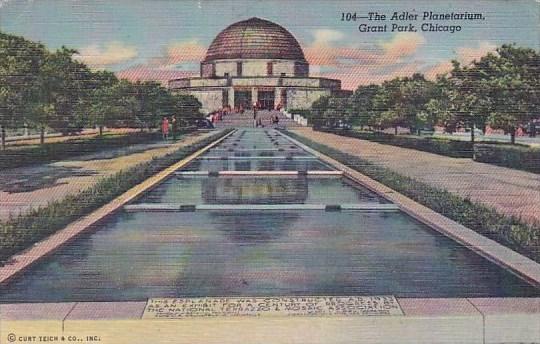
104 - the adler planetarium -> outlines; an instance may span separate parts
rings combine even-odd
[[[210,112],[224,108],[247,109],[256,103],[263,109],[296,109],[309,108],[314,101],[323,96],[342,93],[340,80],[309,76],[309,65],[298,42],[291,33],[281,26],[270,21],[257,18],[251,18],[231,25],[219,33],[210,45],[205,58],[200,65],[200,77],[175,79],[169,81],[169,87],[177,92],[194,96],[200,101],[205,112]]]

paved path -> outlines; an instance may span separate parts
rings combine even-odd
[[[115,173],[122,169],[127,169],[141,162],[149,160],[157,156],[162,156],[181,147],[202,139],[211,134],[207,133],[197,132],[186,136],[174,143],[159,143],[139,144],[121,148],[117,148],[97,153],[88,154],[61,161],[34,166],[16,168],[3,171],[0,175],[0,221],[9,218],[10,214],[15,215],[26,212],[33,207],[44,205],[51,201],[61,199],[68,195],[85,189],[93,185],[101,178]]]
[[[61,142],[83,138],[88,138],[98,136],[99,131],[95,129],[85,129],[78,135],[69,136],[58,133],[54,133],[46,134],[44,143],[50,143]],[[40,145],[40,136],[38,133],[37,135],[21,136],[12,136],[6,138],[6,146],[10,146],[33,145]],[[105,130],[104,133],[110,133],[119,134],[135,132],[139,132],[139,129],[129,128],[114,128]]]
[[[495,208],[503,214],[519,216],[524,220],[530,222],[540,222],[540,175],[473,161],[469,159],[451,158],[425,152],[334,135],[326,133],[316,132],[309,128],[294,129],[294,132],[321,143],[350,154],[358,156],[371,162],[388,168],[436,187],[442,188],[459,195]]]

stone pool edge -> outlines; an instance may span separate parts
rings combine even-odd
[[[536,287],[540,289],[540,264],[458,223],[407,197],[353,169],[289,136],[281,131],[280,134],[321,160],[344,172],[345,176],[397,205],[403,212],[480,255],[497,265],[511,272]]]
[[[540,298],[396,298],[404,315],[370,316],[274,316],[270,317],[238,316],[196,317],[177,319],[144,319],[143,315],[147,302],[143,301],[123,302],[81,302],[26,304],[0,304],[0,343],[10,334],[39,335],[98,335],[104,343],[126,343],[137,342],[170,343],[171,338],[182,339],[181,342],[222,343],[245,343],[257,338],[259,342],[297,344],[304,343],[346,343],[356,339],[363,339],[374,343],[538,343],[540,339],[540,324],[537,317],[540,312]]]
[[[233,130],[223,136],[147,179],[141,183],[136,185],[110,202],[70,224],[63,229],[38,242],[30,248],[12,256],[13,263],[6,264],[0,268],[0,286],[7,284],[14,278],[45,257],[55,252],[63,246],[88,230],[94,225],[108,216],[121,209],[127,203],[133,200],[141,194],[155,186],[171,175],[178,169],[189,163],[234,133],[237,130]]]

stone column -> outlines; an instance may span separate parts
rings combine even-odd
[[[234,108],[235,104],[234,103],[234,89],[233,87],[229,87],[229,106],[232,108]]]
[[[252,90],[252,100],[250,105],[252,106],[252,105],[258,101],[258,89],[255,87],[253,87]]]
[[[278,87],[274,88],[274,109],[278,104],[282,104],[283,106],[282,101],[281,94],[282,88]]]

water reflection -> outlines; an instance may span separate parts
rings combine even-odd
[[[290,178],[240,178],[207,178],[202,181],[202,198],[205,203],[210,204],[277,204],[304,203],[308,196],[308,181],[306,177]]]
[[[194,161],[181,170],[187,171],[270,171],[296,171],[319,170],[333,170],[331,167],[315,159],[290,159],[233,159],[199,159]]]
[[[269,241],[276,240],[283,236],[287,236],[287,231],[299,218],[298,213],[288,212],[283,213],[278,216],[274,213],[270,213],[267,211],[237,211],[233,213],[225,211],[214,211],[209,214],[218,229],[224,233],[233,242],[240,244],[252,244],[263,243]]]
[[[401,297],[442,297],[537,296],[539,291],[501,268],[401,213],[390,213],[385,220],[377,213],[352,213],[331,214],[315,211],[225,212],[192,213],[137,213],[111,221],[98,231],[77,240],[4,288],[0,293],[0,301],[46,302],[143,300],[150,297],[308,295],[366,295],[391,294]]]

